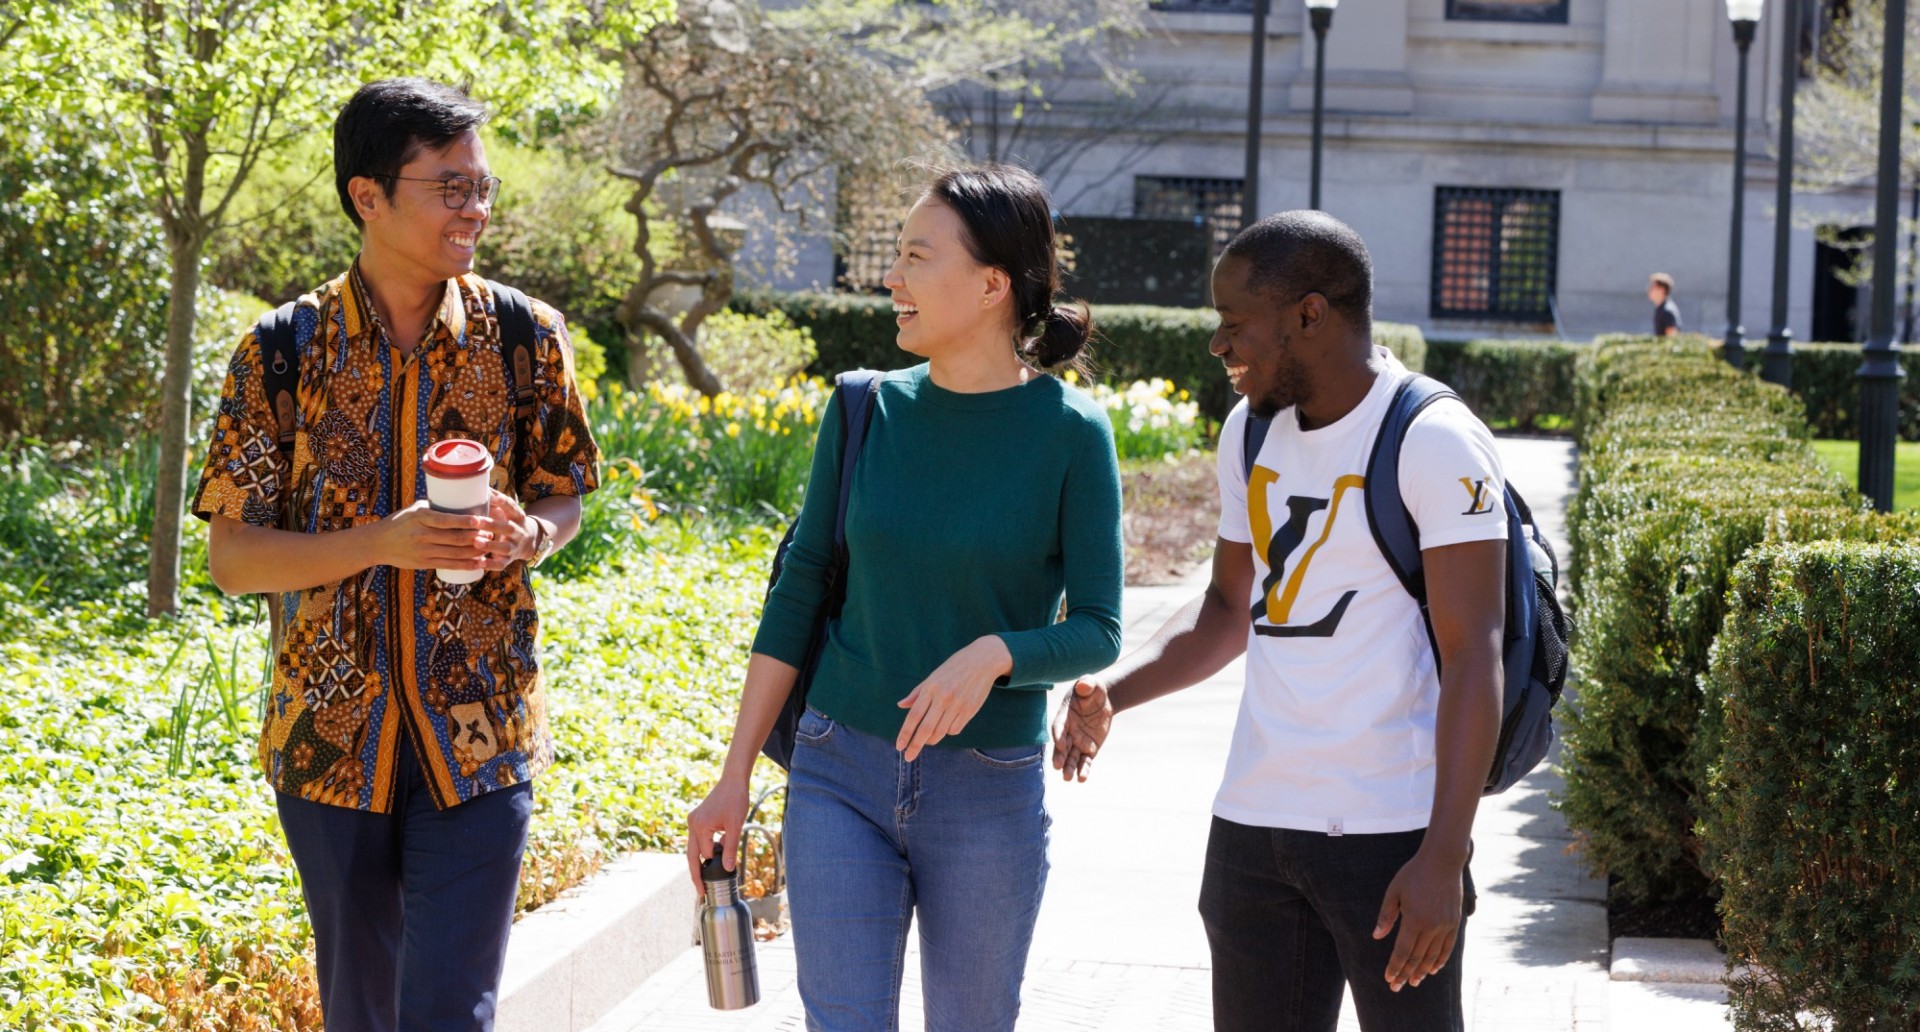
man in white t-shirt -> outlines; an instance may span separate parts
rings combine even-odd
[[[1296,211],[1268,217],[1238,235],[1216,265],[1211,283],[1221,324],[1209,345],[1244,398],[1222,427],[1218,459],[1221,511],[1210,585],[1138,650],[1107,671],[1078,681],[1055,721],[1055,767],[1082,780],[1116,713],[1197,683],[1247,652],[1246,685],[1214,813],[1199,906],[1211,945],[1216,1029],[1335,1030],[1345,982],[1367,1032],[1422,1032],[1463,1028],[1458,941],[1474,900],[1468,866],[1472,820],[1496,749],[1500,720],[1505,558],[1504,478],[1490,432],[1458,401],[1435,402],[1409,427],[1397,476],[1422,546],[1432,630],[1384,558],[1367,522],[1367,459],[1404,367],[1371,340],[1372,261],[1355,231],[1320,212]],[[1249,478],[1242,445],[1250,412],[1273,419]]]

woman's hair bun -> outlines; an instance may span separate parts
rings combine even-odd
[[[1090,310],[1084,301],[1052,305],[1029,325],[1029,336],[1023,348],[1024,357],[1031,363],[1043,369],[1052,369],[1077,364],[1092,337],[1092,322]]]

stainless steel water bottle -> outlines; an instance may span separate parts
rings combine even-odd
[[[722,863],[722,846],[716,843],[712,857],[704,861],[701,866],[704,895],[700,909],[699,922],[710,1005],[715,1009],[732,1010],[749,1007],[759,1002],[760,994],[755,956],[752,917],[746,902],[739,898],[736,872],[726,870]]]

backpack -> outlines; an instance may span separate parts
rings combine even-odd
[[[277,423],[277,446],[290,467],[296,438],[298,382],[303,341],[298,340],[294,315],[298,302],[289,302],[264,315],[256,326],[256,340],[261,350],[263,387]],[[489,280],[500,330],[505,379],[514,407],[517,427],[516,449],[526,440],[535,405],[533,352],[537,330],[528,297],[515,288]],[[271,594],[266,596],[272,645],[277,653],[282,632],[282,613]]]
[[[814,617],[807,651],[795,682],[774,725],[760,751],[783,769],[790,769],[798,723],[806,708],[809,687],[824,651],[829,623],[838,617],[845,599],[849,555],[846,540],[846,522],[854,470],[876,407],[875,402],[883,372],[863,369],[841,373],[835,381],[843,427],[838,498],[834,524],[833,551],[825,571],[826,594]],[[797,517],[789,526],[776,549],[766,593],[770,597],[782,571],[799,522]]]
[[[1545,756],[1554,738],[1551,709],[1561,698],[1568,672],[1569,621],[1557,597],[1558,564],[1551,546],[1539,532],[1529,507],[1509,482],[1502,487],[1507,521],[1507,578],[1505,628],[1503,639],[1503,708],[1496,755],[1482,795],[1500,794],[1531,772]],[[1377,436],[1366,470],[1365,506],[1370,530],[1386,562],[1418,605],[1429,639],[1433,643],[1418,529],[1401,496],[1397,474],[1404,439],[1413,420],[1433,402],[1459,397],[1439,381],[1412,373],[1397,388]],[[1271,421],[1249,415],[1244,438],[1244,466],[1250,481],[1255,458]],[[1434,643],[1437,671],[1440,656]]]

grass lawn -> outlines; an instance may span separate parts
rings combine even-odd
[[[1894,495],[1895,510],[1920,508],[1920,442],[1900,441],[1897,446],[1895,462]],[[1824,439],[1814,441],[1813,446],[1822,459],[1851,482],[1858,477],[1858,441]]]

